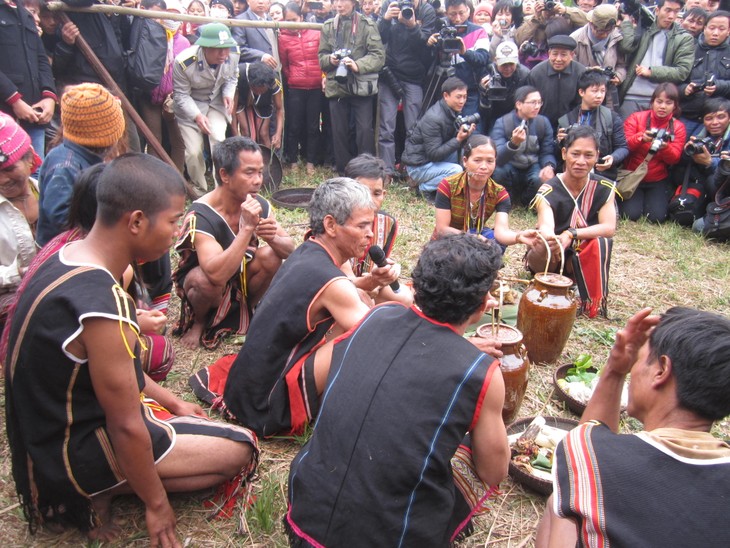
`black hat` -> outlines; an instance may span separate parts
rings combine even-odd
[[[577,45],[576,41],[571,37],[567,35],[557,35],[552,37],[547,40],[548,49],[557,48],[562,49],[566,49],[572,51],[576,49]]]

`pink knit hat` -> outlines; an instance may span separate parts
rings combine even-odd
[[[30,149],[32,151],[31,139],[27,133],[17,124],[13,118],[4,113],[0,112],[0,170],[17,163]],[[40,166],[41,161],[37,154],[33,150],[33,172]]]

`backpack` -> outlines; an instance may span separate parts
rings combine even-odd
[[[167,58],[167,36],[165,28],[158,23],[151,19],[136,18],[133,23],[130,38],[131,49],[128,53],[128,59],[127,74],[131,85],[143,91],[149,92],[159,85],[162,79]]]
[[[704,190],[701,184],[696,179],[690,180],[691,165],[686,165],[683,184],[678,186],[668,205],[668,209],[669,217],[678,224],[688,227],[692,226],[695,220],[695,211],[704,196]],[[702,213],[698,212],[698,217]]]
[[[715,196],[715,201],[708,205],[704,219],[703,233],[707,238],[719,241],[726,241],[730,240],[730,179],[726,179],[724,183],[719,188]]]

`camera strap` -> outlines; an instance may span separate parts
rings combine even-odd
[[[674,137],[675,133],[674,132],[674,117],[673,115],[670,119],[668,126],[668,131],[671,136]],[[646,130],[650,130],[651,126],[652,112],[649,112],[646,121]]]
[[[349,43],[351,44],[346,48],[352,50],[354,44],[359,20],[359,16],[358,12],[354,11],[352,13],[352,23]],[[340,49],[344,47],[344,36],[340,36],[340,26],[341,20],[339,14],[335,15],[335,19],[334,23],[335,29],[335,33],[336,49]]]

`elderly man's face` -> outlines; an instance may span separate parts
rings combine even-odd
[[[373,232],[372,227],[376,210],[368,208],[356,208],[352,212],[347,221],[342,225],[337,225],[337,231],[336,235],[337,245],[346,257],[362,257],[371,245],[373,240]]]
[[[548,57],[548,61],[552,68],[557,72],[561,72],[566,69],[572,60],[573,52],[567,49],[553,47],[549,50]]]

